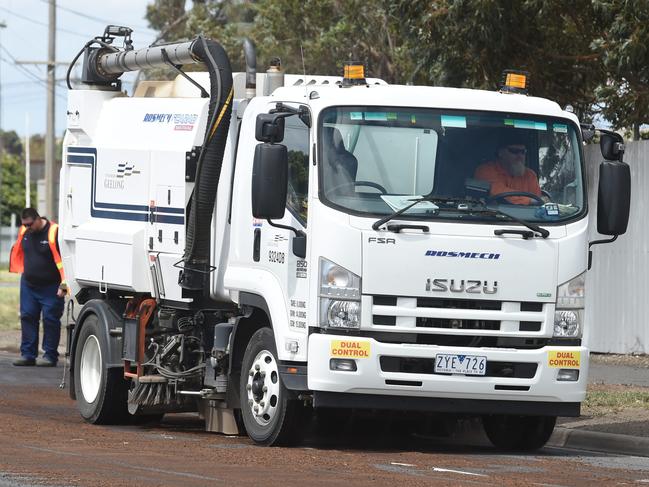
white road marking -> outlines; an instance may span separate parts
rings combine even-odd
[[[391,462],[391,465],[399,466],[410,467],[415,467],[417,466],[413,464],[403,463],[395,462]]]
[[[461,471],[457,470],[441,468],[436,467],[432,467],[432,470],[436,472],[456,473],[459,474],[472,476],[487,477],[489,476],[487,475],[470,472]]]

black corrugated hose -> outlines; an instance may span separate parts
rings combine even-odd
[[[186,244],[183,258],[184,266],[179,282],[183,289],[207,292],[208,277],[210,270],[210,235],[211,223],[231,116],[233,92],[232,72],[228,56],[222,46],[215,41],[199,37],[192,47],[193,54],[206,64],[210,77],[210,98],[207,125],[202,150],[197,163],[195,185],[191,200],[186,231]]]

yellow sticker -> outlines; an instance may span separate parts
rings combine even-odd
[[[548,366],[553,368],[557,368],[578,369],[580,366],[580,351],[548,351]]]
[[[365,341],[347,340],[333,340],[331,343],[331,347],[330,352],[332,357],[341,358],[369,358],[370,354],[370,342]]]

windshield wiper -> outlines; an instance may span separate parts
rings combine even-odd
[[[443,197],[436,197],[430,196],[414,200],[413,203],[391,214],[376,221],[372,226],[373,230],[378,230],[380,226],[400,215],[417,204],[423,201],[428,201],[434,203],[457,203],[458,207],[448,208],[439,207],[434,211],[438,212],[443,211],[466,211],[467,213],[491,215],[500,215],[524,226],[536,233],[532,236],[539,234],[542,238],[546,238],[550,235],[549,231],[533,223],[523,220],[501,210],[495,208],[491,208],[481,201],[475,199],[465,198]],[[471,207],[478,204],[478,208]],[[503,233],[495,233],[498,235]]]
[[[395,218],[421,202],[427,201],[430,202],[444,202],[445,198],[431,197],[423,197],[417,199],[409,200],[413,202],[412,203],[376,221],[371,227],[375,230],[379,230],[380,226]],[[437,208],[435,211],[439,210]]]
[[[501,210],[484,206],[484,209],[474,210],[473,213],[483,214],[500,215],[504,216],[526,227],[535,232],[533,235],[526,234],[522,235],[524,239],[539,235],[544,239],[551,235],[549,231],[533,223],[523,220]],[[508,232],[497,228],[494,232],[495,235],[501,235]]]

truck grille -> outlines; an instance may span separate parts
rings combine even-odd
[[[478,310],[501,310],[502,306],[502,301],[482,300],[454,299],[438,298],[417,298],[417,308],[436,308]]]
[[[416,327],[431,328],[465,329],[468,330],[500,330],[500,321],[488,320],[466,320],[452,319],[430,318],[424,318],[418,317],[416,320]]]
[[[362,297],[371,312],[364,322],[363,329],[374,333],[383,332],[395,333],[388,341],[403,339],[401,343],[428,343],[442,345],[489,346],[520,348],[534,348],[541,346],[542,338],[549,337],[554,305],[552,303],[534,302],[513,302],[483,299],[456,299],[445,297],[405,297],[379,295]]]

